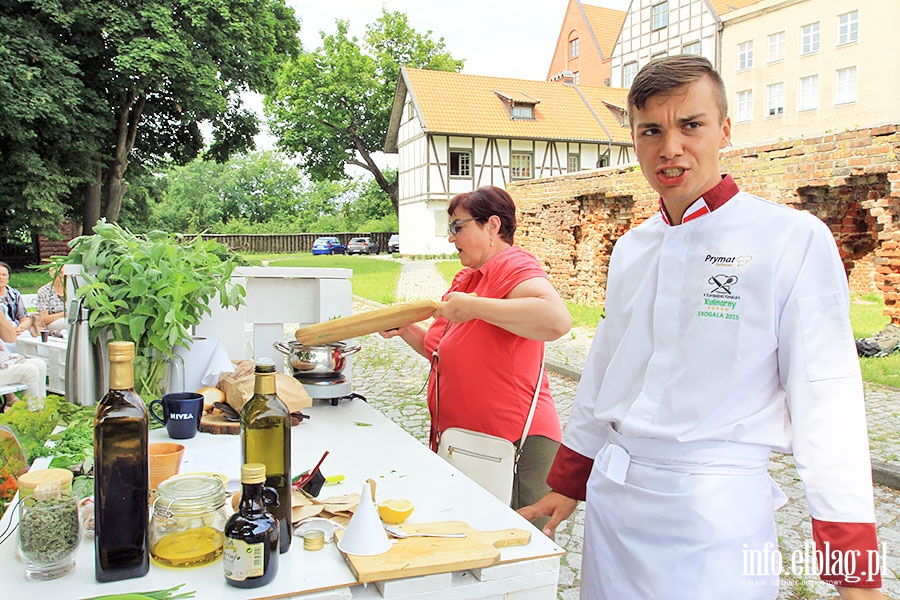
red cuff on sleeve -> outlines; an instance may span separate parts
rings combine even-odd
[[[847,523],[822,521],[812,518],[813,536],[816,546],[816,558],[820,577],[824,582],[845,587],[880,588],[882,584],[882,567],[885,559],[878,550],[875,523]]]
[[[586,497],[586,485],[593,466],[593,460],[570,449],[564,445],[560,445],[557,453],[546,480],[551,489],[568,497],[584,501]]]

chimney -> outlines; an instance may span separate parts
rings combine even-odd
[[[550,81],[553,82],[559,81],[566,85],[570,86],[575,84],[575,76],[570,70],[564,70],[557,73],[550,77]]]

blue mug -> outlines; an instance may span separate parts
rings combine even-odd
[[[188,439],[194,437],[199,429],[204,404],[202,394],[194,392],[178,392],[164,395],[162,399],[153,400],[149,406],[149,414],[157,421],[166,427],[169,437],[173,439]],[[153,409],[157,406],[161,407],[162,417]]]

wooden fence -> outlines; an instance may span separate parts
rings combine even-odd
[[[381,254],[387,252],[387,245],[392,232],[343,232],[339,233],[307,233],[285,234],[203,234],[203,238],[207,240],[215,240],[233,250],[240,252],[267,253],[294,253],[311,252],[313,243],[316,238],[324,236],[337,237],[346,245],[353,237],[369,237],[378,242]]]

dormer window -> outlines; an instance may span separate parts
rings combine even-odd
[[[495,91],[494,93],[502,100],[507,109],[509,115],[512,120],[535,120],[535,106],[541,101],[524,93],[516,95]]]
[[[525,119],[534,120],[534,104],[514,104],[512,107],[512,119],[517,120]]]

